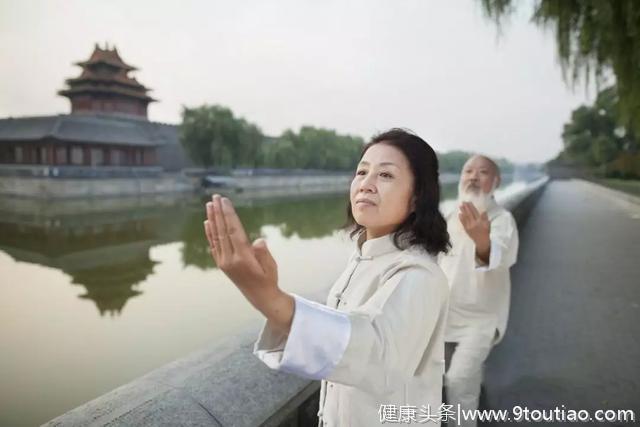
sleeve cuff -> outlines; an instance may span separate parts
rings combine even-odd
[[[254,345],[253,353],[264,363],[272,369],[278,369],[287,340],[288,334],[279,332],[272,328],[269,322],[266,321],[259,335],[258,339]]]
[[[295,309],[291,327],[289,334],[278,334],[266,323],[262,330],[258,339],[254,346],[254,354],[272,369],[280,370],[313,379],[325,379],[342,358],[350,338],[351,332],[351,323],[347,314],[318,303],[305,299],[296,295],[292,295],[295,300]]]
[[[500,246],[497,242],[492,239],[490,244],[490,248],[489,265],[484,265],[476,266],[476,271],[482,272],[496,269],[499,265],[502,254],[502,250]]]

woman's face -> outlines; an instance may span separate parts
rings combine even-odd
[[[357,167],[356,174],[351,184],[350,197],[352,214],[356,222],[366,228],[367,239],[379,237],[393,232],[407,217],[413,209],[412,202],[414,179],[408,160],[399,149],[381,142],[370,147],[365,153]]]

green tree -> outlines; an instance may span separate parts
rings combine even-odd
[[[238,128],[239,126],[237,144],[235,144],[234,158],[238,160],[234,164],[234,166],[253,167],[257,166],[259,163],[260,150],[264,137],[261,131],[257,126],[242,119],[237,122]]]
[[[606,76],[612,73],[616,80],[620,123],[630,131],[640,132],[640,1],[634,0],[536,0],[533,4],[532,22],[541,27],[552,28],[555,34],[558,55],[564,74],[570,73],[570,80],[573,85],[583,76],[587,83],[594,75],[599,86],[606,84]],[[508,0],[481,0],[484,12],[500,27],[502,19],[512,14],[523,2]]]
[[[297,156],[296,150],[293,143],[287,139],[281,139],[265,147],[265,166],[274,168],[293,169],[298,167]]]
[[[292,130],[286,130],[276,141],[264,145],[262,155],[263,165],[269,167],[284,168],[339,170],[350,170],[354,168],[358,160],[364,142],[362,138],[354,136],[337,134],[334,130],[304,126],[297,133]]]
[[[595,173],[599,175],[625,177],[631,178],[640,176],[640,156],[638,152],[638,142],[633,132],[628,131],[618,124],[619,120],[617,116],[619,110],[618,105],[619,100],[615,88],[611,87],[600,92],[592,106],[581,106],[573,111],[569,122],[564,125],[563,136],[564,149],[557,158],[549,162],[549,165],[568,165],[577,166]]]
[[[261,142],[264,138],[259,128],[243,119],[235,117],[231,109],[218,105],[205,105],[195,108],[189,108],[183,107],[180,129],[180,140],[191,159],[197,164],[207,167],[213,166],[226,168],[243,167],[253,167],[258,159]]]
[[[563,158],[574,164],[582,166],[592,167],[611,162],[624,147],[625,139],[618,130],[616,113],[617,109],[617,96],[614,88],[607,88],[599,93],[593,106],[581,106],[572,112],[570,123],[565,124],[562,136],[564,144]]]
[[[441,172],[459,173],[467,159],[472,156],[472,153],[457,150],[449,152],[445,153],[438,153],[439,168]]]

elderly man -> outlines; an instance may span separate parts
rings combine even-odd
[[[484,362],[493,346],[502,338],[506,328],[510,296],[510,282],[509,269],[516,261],[518,246],[518,235],[515,220],[509,212],[497,204],[493,193],[500,183],[500,172],[496,163],[485,156],[476,155],[470,158],[462,169],[458,191],[459,208],[447,216],[447,223],[453,248],[448,255],[440,257],[439,263],[449,281],[451,292],[445,338],[447,354],[451,356],[445,376],[446,401],[452,405],[460,405],[461,410],[470,411],[478,408]],[[475,421],[460,419],[460,425],[476,425]]]

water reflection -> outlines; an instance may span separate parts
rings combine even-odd
[[[0,413],[0,425],[23,426],[38,425],[149,371],[250,326],[256,330],[264,319],[212,263],[203,233],[204,205],[206,197],[162,196],[131,199],[78,200],[50,203],[24,199],[0,199],[0,340],[4,344],[0,374],[0,407],[9,409]],[[354,244],[337,231],[345,219],[346,193],[341,195],[254,199],[250,196],[237,195],[232,198],[252,239],[264,232],[278,264],[282,289],[306,296],[317,295],[328,288],[340,274]],[[455,197],[456,183],[443,186],[443,198]]]
[[[182,242],[181,257],[183,268],[191,266],[202,270],[215,269],[203,233],[204,205],[208,197],[161,196],[149,198],[64,201],[49,203],[27,200],[0,200],[0,249],[16,260],[51,267],[62,271],[71,277],[71,283],[83,287],[85,291],[79,298],[93,301],[100,315],[119,316],[129,300],[143,293],[137,286],[153,273],[157,263],[150,258],[150,249],[158,244]],[[239,215],[251,240],[258,238],[264,226],[275,226],[284,238],[314,239],[330,236],[344,225],[348,195],[344,194],[281,199],[265,198],[261,200],[246,199],[239,195],[233,198]],[[442,200],[456,197],[457,183],[442,184]]]
[[[284,237],[288,238],[296,236],[302,239],[320,238],[329,236],[342,227],[345,221],[345,209],[347,198],[344,194],[305,199],[264,201],[257,203],[238,200],[237,212],[251,240],[260,237],[262,228],[267,225],[276,226]],[[207,199],[202,199],[198,205],[196,212],[190,212],[189,217],[185,222],[181,239],[184,244],[183,249],[183,265],[191,265],[206,269],[215,267],[208,251],[208,245],[203,236],[203,206]]]
[[[149,256],[151,247],[165,243],[182,242],[182,267],[193,266],[203,270],[215,268],[208,251],[208,246],[203,234],[203,208],[206,198],[202,197],[176,198],[171,202],[165,200],[161,207],[136,199],[124,200],[116,207],[107,205],[102,211],[95,205],[103,202],[95,201],[83,207],[78,201],[57,203],[56,212],[51,212],[49,204],[20,201],[10,205],[6,203],[0,206],[2,217],[0,221],[0,249],[16,260],[59,269],[69,275],[73,284],[84,287],[86,292],[78,298],[93,300],[100,314],[120,315],[128,300],[143,293],[135,286],[153,273],[156,263]],[[263,227],[269,225],[277,227],[282,235],[287,238],[294,236],[304,239],[328,237],[344,223],[345,195],[330,195],[306,199],[257,201],[237,199],[237,211],[251,239],[259,237]]]
[[[62,201],[57,213],[49,213],[49,205],[34,206],[34,202],[16,201],[10,212],[4,204],[0,224],[0,249],[18,261],[33,263],[61,270],[70,276],[72,284],[84,287],[86,291],[79,298],[92,300],[101,315],[110,314],[115,315],[120,313],[128,300],[140,294],[135,285],[145,279],[153,270],[155,263],[149,257],[149,249],[160,242],[169,241],[160,231],[167,215],[161,210],[137,207],[119,210],[107,209],[104,213],[89,209],[83,213],[76,211],[76,201],[65,210]]]

